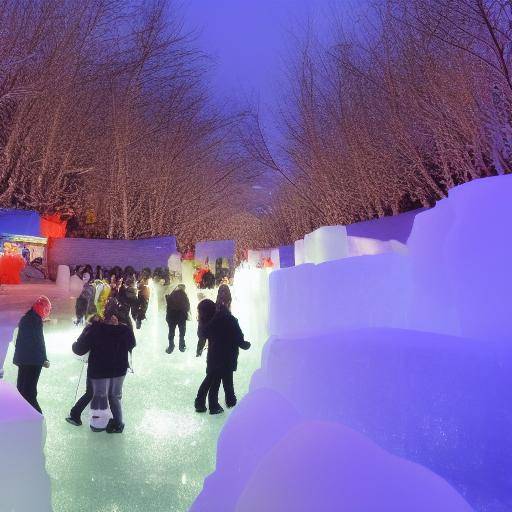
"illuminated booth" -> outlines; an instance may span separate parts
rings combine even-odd
[[[0,284],[17,284],[26,279],[42,279],[46,278],[47,244],[48,238],[43,233],[44,221],[37,212],[30,210],[0,209]]]

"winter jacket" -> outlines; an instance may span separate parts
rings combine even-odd
[[[95,288],[91,283],[86,283],[83,288],[77,300],[77,306],[76,308],[77,312],[77,316],[83,316],[96,313],[96,309],[94,304]],[[77,307],[79,303],[83,308],[83,314],[79,315],[78,312],[82,313],[82,310]]]
[[[126,375],[129,366],[128,355],[136,345],[135,338],[131,329],[124,325],[112,325],[101,322],[97,322],[86,327],[76,342],[72,345],[72,349],[75,354],[82,356],[89,352],[88,365],[88,374],[91,379],[108,378],[118,377]]]
[[[105,282],[101,282],[96,285],[97,289],[96,300],[97,311],[100,316],[104,316],[105,312],[106,305],[108,301],[109,295],[110,297],[111,288],[109,284]]]
[[[43,322],[40,316],[31,308],[21,319],[18,326],[18,331],[13,359],[13,363],[18,366],[23,365],[43,366],[43,364],[47,359],[46,350],[43,332]]]
[[[211,300],[207,299],[203,299],[198,305],[198,332],[197,330],[198,337],[198,341],[196,355],[200,356],[202,353],[206,344],[206,339],[203,335],[204,327],[214,318],[216,311],[216,304]]]
[[[172,320],[188,320],[190,309],[190,303],[187,295],[185,291],[181,289],[175,289],[172,293],[166,296],[167,307],[166,318],[167,321]]]
[[[239,349],[239,347],[245,347],[244,336],[237,319],[225,308],[221,308],[207,325],[201,328],[199,334],[201,339],[208,338],[207,372],[221,371],[236,371]]]

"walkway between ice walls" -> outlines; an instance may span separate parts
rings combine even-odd
[[[253,375],[250,391],[227,420],[218,442],[216,470],[205,481],[203,490],[191,508],[191,512],[281,512],[285,511],[444,512],[474,511],[501,512],[512,511],[512,408],[509,395],[512,388],[512,238],[509,230],[512,219],[512,175],[477,180],[457,188],[434,208],[417,215],[406,246],[352,258],[343,227],[324,228],[306,238],[303,250],[299,242],[296,253],[305,250],[304,258],[313,262],[271,272],[269,282],[269,339],[263,350],[261,368]],[[265,273],[245,270],[236,278],[255,279],[251,290],[266,308]]]
[[[8,347],[20,317],[20,311],[25,311],[35,295],[46,292],[44,285],[18,285],[18,293],[9,295],[0,287],[0,512],[35,512],[51,510],[51,483],[45,465],[44,447],[46,435],[45,424],[41,415],[34,410],[19,394],[14,385],[3,380],[3,369]],[[65,300],[65,296],[59,297],[51,296],[52,302]]]

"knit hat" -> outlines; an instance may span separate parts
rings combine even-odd
[[[35,302],[31,308],[40,316],[42,320],[46,320],[49,316],[51,311],[52,306],[50,300],[45,296],[40,296]]]

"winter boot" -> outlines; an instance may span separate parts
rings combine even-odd
[[[198,413],[205,413],[207,410],[206,406],[203,402],[202,404],[196,397],[195,402],[195,411]]]
[[[166,352],[167,354],[171,354],[174,350],[175,346],[173,342],[172,344],[171,344],[167,347]]]
[[[226,404],[227,408],[232,408],[237,405],[237,401],[236,396],[234,399],[226,400]]]
[[[113,419],[110,419],[108,423],[106,428],[106,432],[110,434],[115,433],[122,433],[124,429],[124,424],[115,422]]]
[[[211,415],[215,415],[220,414],[224,412],[224,410],[219,404],[213,407],[210,407],[210,413]]]
[[[76,418],[71,415],[65,418],[65,419],[68,423],[73,425],[76,426],[81,426],[82,424],[82,422],[80,418]]]

